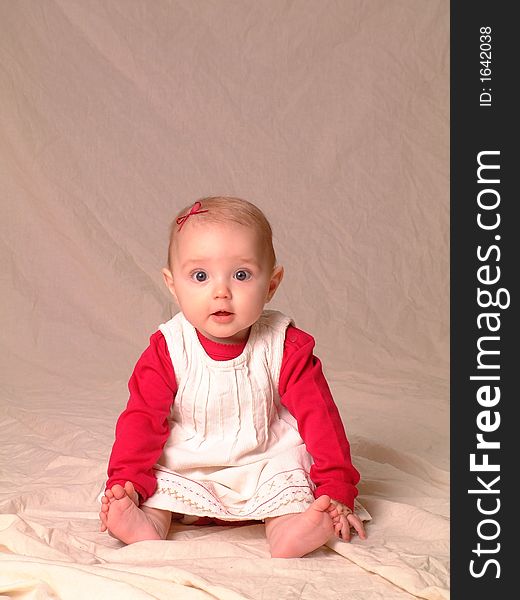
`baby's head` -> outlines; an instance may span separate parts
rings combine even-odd
[[[203,335],[218,342],[227,343],[239,342],[247,338],[250,326],[258,319],[266,303],[270,301],[283,277],[283,267],[277,266],[270,225],[262,211],[250,202],[235,197],[208,197],[184,208],[172,222],[168,258],[168,269],[162,269],[165,282],[185,316]]]
[[[185,225],[202,226],[209,224],[237,224],[249,228],[257,237],[260,243],[259,249],[270,268],[275,268],[276,258],[272,240],[272,229],[263,212],[255,205],[245,200],[239,198],[226,196],[216,196],[203,198],[194,203],[187,206],[181,210],[171,224],[170,233],[170,241],[168,251],[168,268],[171,269],[181,235]]]

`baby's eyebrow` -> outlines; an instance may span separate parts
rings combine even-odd
[[[256,266],[260,266],[260,262],[257,259],[253,258],[238,258],[237,261],[238,262],[242,264],[251,264]]]
[[[194,265],[200,266],[206,264],[207,262],[211,262],[212,259],[208,257],[200,258],[188,259],[181,264],[181,268],[185,268]],[[236,257],[236,261],[237,265],[245,265],[249,264],[257,267],[261,267],[261,262],[254,258],[248,258]]]
[[[193,259],[189,259],[185,261],[181,264],[182,269],[183,268],[190,265],[195,264],[199,265],[204,263],[208,259],[206,258],[197,258]]]

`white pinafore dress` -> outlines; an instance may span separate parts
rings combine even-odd
[[[200,343],[195,329],[180,312],[159,328],[166,339],[178,386],[170,417],[171,432],[160,459],[154,470],[158,485],[156,491],[143,505],[189,515],[208,516],[230,521],[257,519],[304,511],[313,501],[314,486],[309,476],[312,460],[298,431],[295,419],[280,403],[278,383],[284,347],[285,332],[292,319],[277,311],[266,310],[252,327],[245,347],[241,355],[231,360],[217,361],[209,357]]]

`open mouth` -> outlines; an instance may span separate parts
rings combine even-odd
[[[232,313],[228,311],[220,310],[220,311],[213,312],[211,316],[214,322],[223,324],[228,323],[230,323],[233,319],[233,313]]]

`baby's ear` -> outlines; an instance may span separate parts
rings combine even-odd
[[[168,289],[173,296],[176,302],[177,302],[177,296],[176,296],[174,283],[173,276],[170,270],[166,268],[163,268],[162,271],[163,279]]]
[[[274,267],[270,280],[268,293],[267,298],[267,302],[270,302],[281,282],[283,278],[284,274],[284,270],[283,266],[279,265]]]

